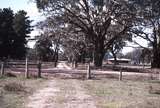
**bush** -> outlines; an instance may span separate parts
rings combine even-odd
[[[13,82],[11,83],[5,84],[3,88],[4,88],[4,90],[12,92],[16,92],[25,91],[25,87],[21,84],[19,83]]]
[[[18,77],[14,74],[10,73],[6,73],[5,76],[10,77]]]

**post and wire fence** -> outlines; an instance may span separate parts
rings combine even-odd
[[[36,72],[37,74],[36,76],[39,78],[43,77],[41,76],[42,70],[42,65],[41,61],[29,61],[28,57],[27,56],[25,60],[23,60],[5,61],[6,62],[2,61],[0,62],[1,66],[0,71],[0,76],[3,76],[9,72],[17,73],[21,72],[19,73],[24,73],[24,77],[27,78],[29,78],[31,75],[32,74]],[[32,72],[30,72],[31,68],[35,70]]]

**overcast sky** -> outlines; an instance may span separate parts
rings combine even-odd
[[[41,15],[38,11],[38,10],[35,3],[34,3],[29,0],[1,0],[0,3],[0,8],[8,8],[9,7],[13,10],[15,11],[13,12],[17,12],[19,10],[24,10],[28,13],[28,17],[29,15],[31,19],[37,21],[37,20]]]
[[[28,14],[28,15],[32,21],[33,19],[34,21],[32,24],[32,25],[37,24],[35,23],[45,18],[42,17],[42,14],[38,12],[38,10],[35,3],[31,2],[34,0],[1,0],[0,3],[0,8],[7,8],[9,7],[16,12],[19,10],[25,10]],[[133,48],[127,48],[129,47],[125,48],[124,48],[122,52],[125,53],[129,52],[133,50]],[[139,39],[138,42],[145,46],[146,46],[147,42],[146,44],[146,41]],[[33,31],[32,31],[31,35],[32,37],[38,34],[38,32],[39,31],[35,30]],[[35,42],[30,42],[27,44],[31,47],[33,47],[34,43]]]

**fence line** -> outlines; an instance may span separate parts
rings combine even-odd
[[[37,77],[41,77],[41,65],[42,63],[41,62],[29,61],[27,57],[26,60],[20,60],[12,61],[8,61],[2,62],[1,60],[1,67],[0,74],[2,77],[5,73],[5,68],[7,68],[11,66],[16,66],[21,65],[25,66],[23,67],[25,70],[25,78],[29,78],[29,66],[32,65],[32,66],[35,65],[38,71],[37,73]]]

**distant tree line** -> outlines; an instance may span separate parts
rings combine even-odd
[[[131,59],[133,64],[150,64],[152,59],[152,49],[148,49],[144,48],[145,49],[139,48],[135,49],[133,51],[129,52],[124,55],[125,58]]]
[[[9,8],[3,8],[5,9],[0,9],[0,58],[1,60],[10,59],[21,59],[25,57],[27,50],[27,38],[28,38],[31,31],[32,31],[31,22],[32,22],[27,15],[27,13],[23,10],[21,10],[14,14],[13,12],[14,11]]]

